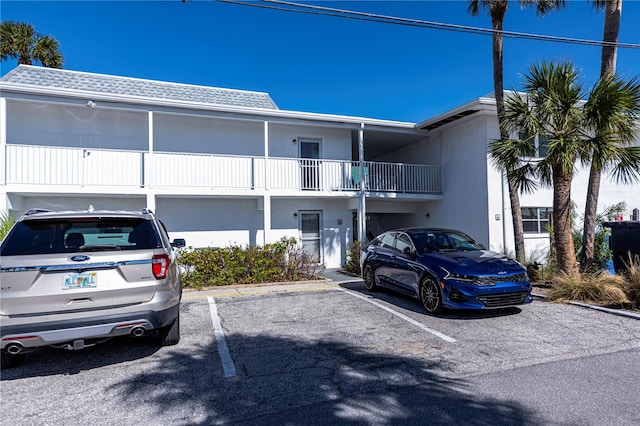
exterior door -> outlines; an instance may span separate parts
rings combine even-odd
[[[322,262],[322,251],[321,228],[320,226],[321,222],[321,212],[300,212],[299,216],[300,218],[300,229],[301,243],[304,250],[320,263]]]
[[[320,154],[320,140],[306,139],[299,139],[299,149],[301,172],[301,190],[320,190],[319,162]]]

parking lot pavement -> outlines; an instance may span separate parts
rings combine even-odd
[[[638,398],[639,371],[600,371],[609,361],[632,367],[640,357],[640,327],[638,321],[578,307],[538,302],[516,309],[493,312],[448,313],[438,317],[426,315],[417,301],[383,291],[368,294],[358,278],[339,281],[268,287],[242,287],[202,293],[186,293],[181,312],[182,339],[177,346],[158,348],[149,340],[116,339],[76,353],[44,348],[29,354],[25,366],[1,372],[2,424],[206,424],[419,424],[428,418],[430,424],[517,424],[521,425],[574,424],[608,424],[611,419],[621,420],[615,424],[633,424],[635,414],[614,414],[607,407],[585,419],[574,413],[581,401],[595,401],[617,411]],[[594,383],[581,399],[568,381],[556,379],[566,368],[583,387],[596,377],[612,381],[605,386]],[[597,367],[601,375],[580,377],[581,371],[591,372]],[[528,401],[532,398],[545,409],[540,411]],[[560,395],[573,395],[569,407]]]

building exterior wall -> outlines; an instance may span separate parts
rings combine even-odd
[[[429,138],[436,138],[440,140],[442,152],[443,196],[442,201],[430,203],[428,225],[458,229],[489,247],[490,241],[488,217],[489,213],[487,178],[487,146],[488,130],[484,116],[480,115],[461,120],[454,125],[444,126],[441,130],[437,131]]]
[[[264,131],[262,122],[258,121],[221,119],[197,115],[154,113],[153,118],[153,137],[154,151],[199,153],[229,155],[264,156],[264,144],[262,143]]]
[[[6,128],[8,144],[15,144],[74,147],[102,149],[148,150],[148,122],[146,113],[124,109],[90,108],[83,106],[47,103],[36,101],[13,100],[9,99],[7,103],[7,124]]]
[[[319,140],[321,144],[320,158],[340,160],[353,160],[351,157],[351,139],[349,130],[326,127],[304,126],[300,125],[277,123],[269,123],[269,132],[270,150],[269,155],[274,157],[299,158],[299,148],[298,139],[304,139]]]

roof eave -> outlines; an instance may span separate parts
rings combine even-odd
[[[481,111],[496,111],[495,98],[487,97],[480,97],[463,105],[450,110],[446,112],[418,123],[416,125],[417,129],[427,130],[434,126],[439,127],[437,123],[448,123],[471,114],[469,112],[473,113]]]
[[[9,83],[0,81],[0,94],[4,91],[11,91],[19,93],[67,98],[88,99],[95,101],[127,103],[150,106],[186,108],[196,110],[212,110],[227,113],[238,113],[296,119],[370,125],[418,130],[415,123],[350,116],[273,109],[249,107],[242,107],[189,101],[171,100],[165,100],[139,96],[108,94],[97,92],[85,91],[61,88],[50,88],[39,86]]]

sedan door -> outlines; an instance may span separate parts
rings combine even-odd
[[[395,254],[394,244],[396,232],[388,232],[378,237],[374,242],[371,251],[367,257],[367,260],[371,265],[374,271],[374,275],[378,278],[380,285],[387,286],[392,285],[391,274],[393,273],[394,265],[394,261],[393,257]]]
[[[393,260],[393,271],[392,278],[394,282],[394,286],[404,293],[412,295],[417,295],[419,280],[421,275],[422,267],[419,263],[415,261],[415,256],[416,250],[411,240],[407,234],[403,233],[398,233],[395,240]]]

